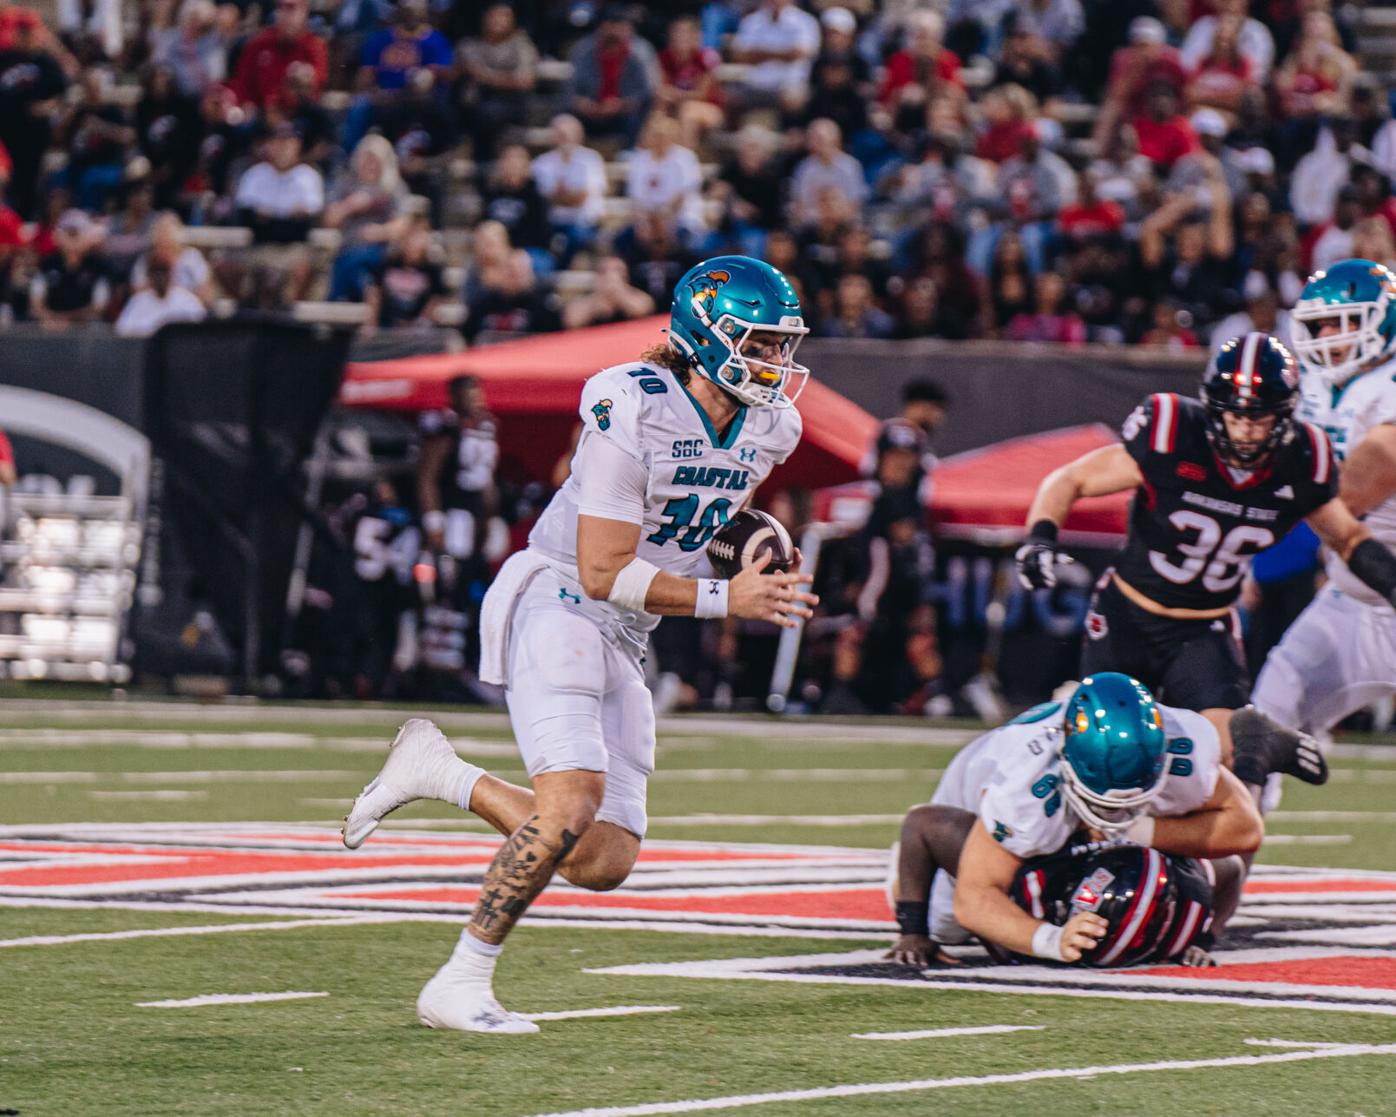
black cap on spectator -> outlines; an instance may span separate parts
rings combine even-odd
[[[633,25],[635,21],[634,14],[629,4],[622,3],[608,3],[601,9],[600,22],[622,22]]]
[[[918,378],[907,382],[903,385],[901,395],[904,403],[917,402],[928,402],[947,406],[950,401],[949,395],[941,385],[935,381],[924,378]]]

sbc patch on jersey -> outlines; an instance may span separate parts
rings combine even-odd
[[[995,820],[995,827],[992,835],[995,840],[1001,843],[1013,836],[1013,829],[1001,821]]]
[[[1100,640],[1108,636],[1108,623],[1106,617],[1099,612],[1089,611],[1085,620],[1085,630],[1089,639],[1094,640]]]
[[[614,403],[609,399],[602,399],[590,410],[596,419],[599,430],[604,431],[608,430],[611,425],[610,411]]]

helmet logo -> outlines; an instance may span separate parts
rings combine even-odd
[[[711,325],[712,313],[719,289],[730,281],[731,273],[725,270],[713,270],[695,278],[690,285],[693,306],[700,319],[707,325]]]
[[[1079,884],[1070,902],[1070,908],[1073,913],[1084,911],[1098,911],[1105,897],[1105,892],[1115,880],[1115,875],[1102,866],[1098,868]]]

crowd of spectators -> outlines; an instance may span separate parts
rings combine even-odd
[[[1285,312],[1309,270],[1350,254],[1392,258],[1396,137],[1387,91],[1354,57],[1354,30],[1329,0],[929,0],[685,0],[659,5],[550,0],[480,5],[417,0],[98,0],[59,6],[47,24],[35,8],[0,5],[0,317],[55,326],[102,319],[136,334],[219,307],[277,308],[307,298],[364,304],[365,331],[458,327],[467,341],[617,320],[663,308],[674,278],[702,255],[732,250],[762,256],[791,274],[817,336],[1137,343],[1183,349],[1204,345],[1247,323],[1286,330]]]

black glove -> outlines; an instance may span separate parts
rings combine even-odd
[[[1031,590],[1053,587],[1057,582],[1056,566],[1070,564],[1075,560],[1056,549],[1057,526],[1049,520],[1041,520],[1034,524],[1025,543],[1019,547],[1015,554],[1019,580],[1024,587]]]

